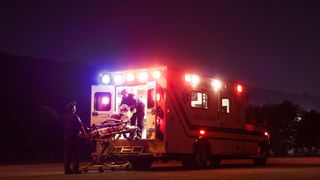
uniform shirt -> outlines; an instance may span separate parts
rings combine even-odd
[[[70,113],[66,113],[64,116],[64,130],[65,134],[72,135],[78,135],[79,132],[81,128],[81,121],[78,115],[76,114]]]
[[[144,111],[144,105],[142,101],[138,99],[131,93],[130,92],[126,98],[122,98],[122,100],[120,104],[120,106],[124,104],[129,106],[131,108],[129,109],[136,108],[138,112],[140,110],[143,111]]]

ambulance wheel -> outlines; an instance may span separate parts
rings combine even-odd
[[[258,146],[258,149],[260,149],[259,157],[254,159],[253,160],[255,166],[265,166],[267,162],[268,154],[268,148],[265,146],[260,146],[262,145]]]
[[[103,173],[105,169],[103,167],[99,167],[98,171],[101,173]]]
[[[221,163],[221,159],[216,157],[210,157],[209,160],[211,167],[215,167],[213,168],[219,167],[220,163]]]
[[[194,162],[196,167],[199,168],[205,168],[207,166],[208,156],[208,151],[206,147],[202,145],[201,145],[197,147],[194,155]]]

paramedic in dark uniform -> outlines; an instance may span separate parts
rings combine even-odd
[[[130,93],[125,89],[124,88],[121,92],[122,98],[122,102],[121,100],[120,106],[124,104],[130,107],[130,111],[133,112],[131,119],[130,117],[131,124],[132,126],[136,126],[136,122],[138,127],[137,132],[137,137],[135,138],[141,139],[142,135],[142,132],[144,124],[145,106],[143,102],[140,99],[136,98],[134,94]],[[134,136],[134,134],[130,134],[130,137],[128,138],[132,139]]]
[[[65,174],[78,174],[82,172],[80,171],[79,170],[79,157],[78,144],[79,139],[78,135],[81,129],[82,122],[81,121],[79,117],[76,113],[76,102],[72,102],[67,105],[67,107],[66,112],[63,117],[64,122],[64,168]],[[72,163],[72,170],[71,167],[71,161]]]

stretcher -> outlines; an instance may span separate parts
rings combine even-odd
[[[105,121],[99,124],[94,125],[89,128],[83,129],[82,136],[91,141],[96,141],[96,150],[91,156],[93,160],[82,167],[82,171],[85,173],[92,169],[96,169],[101,173],[108,169],[113,170],[120,169],[124,169],[129,170],[131,167],[131,163],[124,158],[118,155],[113,153],[115,148],[114,147],[114,142],[118,140],[120,137],[127,138],[128,135],[137,132],[137,127],[129,125],[130,123],[128,116],[121,114],[114,114],[107,117]]]

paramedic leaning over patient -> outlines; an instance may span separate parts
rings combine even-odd
[[[144,113],[145,106],[144,104],[140,99],[136,98],[134,94],[130,93],[125,89],[124,88],[121,92],[122,98],[122,102],[121,100],[120,106],[124,104],[129,106],[130,107],[130,111],[133,112],[131,119],[130,117],[131,125],[135,127],[137,122],[138,131],[137,129],[137,137],[135,138],[141,139],[142,135],[143,125],[144,127],[144,121],[143,123],[145,112]],[[134,135],[135,134],[130,134],[130,139],[133,139]]]

